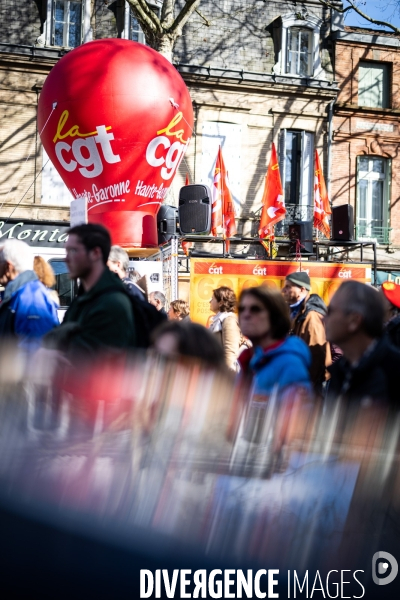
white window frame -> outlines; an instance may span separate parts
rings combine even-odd
[[[274,68],[274,72],[278,74],[285,74],[294,78],[306,78],[326,79],[325,74],[322,68],[319,49],[320,39],[320,32],[322,20],[313,15],[308,15],[301,18],[293,13],[282,15],[282,32],[281,47],[278,58],[278,61]],[[311,39],[312,46],[311,51],[311,72],[308,76],[292,74],[287,72],[288,40],[288,30],[293,27],[310,30],[312,34]]]
[[[382,228],[388,228],[390,225],[390,197],[391,175],[391,160],[387,158],[377,155],[362,155],[357,157],[357,161],[356,165],[357,171],[357,186],[356,191],[357,195],[356,212],[356,224],[359,237],[371,239],[376,239],[383,236],[383,231],[381,236],[375,235],[373,231],[372,214],[372,182],[377,181],[383,181],[382,218]],[[371,162],[375,159],[382,160],[384,164],[384,173],[382,174],[372,171],[369,164],[369,171],[360,171],[360,159],[367,159]],[[361,206],[360,191],[360,181],[367,181],[366,216],[362,218],[365,219],[366,223],[361,223],[360,210]],[[365,227],[364,234],[360,229]]]
[[[131,11],[129,3],[125,0],[125,12],[124,29],[121,35],[122,39],[132,39],[129,37],[130,33],[130,25]],[[147,3],[151,9],[157,8],[158,13],[159,18],[160,16],[163,3],[163,0],[152,0],[147,2]],[[139,32],[139,36],[138,42],[146,45],[145,35],[138,22]]]
[[[297,206],[313,206],[314,178],[314,133],[302,130],[290,129],[283,129],[280,131],[279,148],[279,164],[283,190],[285,196],[286,170],[286,154],[287,136],[288,132],[301,133],[301,157],[300,172],[299,195]],[[293,204],[288,197],[284,199],[287,204]]]
[[[129,3],[125,0],[125,10],[124,25],[124,29],[121,35],[122,39],[130,39],[130,27],[131,11]],[[144,44],[146,44],[145,36],[138,22],[139,31],[138,42]]]
[[[241,209],[242,164],[242,147],[243,125],[236,123],[219,121],[205,120],[202,124],[202,130],[201,137],[202,143],[201,166],[201,174],[200,183],[207,185],[212,191],[214,183],[215,166],[218,153],[219,146],[221,146],[224,162],[228,173],[229,185],[233,198],[235,214],[239,217]]]
[[[93,34],[90,21],[91,15],[91,0],[82,0],[81,30],[81,44],[92,41],[93,37]],[[45,44],[48,46],[54,46],[53,41],[53,26],[54,24],[53,19],[55,4],[55,0],[49,0],[47,3],[47,15],[44,28],[45,38]]]

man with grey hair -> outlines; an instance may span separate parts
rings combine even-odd
[[[151,292],[149,296],[149,301],[159,312],[167,317],[167,313],[165,309],[166,302],[166,298],[164,294],[163,293],[159,291],[154,291],[156,292]]]
[[[398,375],[400,368],[400,352],[393,348],[383,334],[384,308],[381,295],[371,286],[355,281],[345,281],[334,295],[329,305],[325,322],[327,339],[341,348],[343,356],[329,368],[331,375],[328,394],[333,397],[341,397],[348,401],[357,401],[363,404],[378,400],[387,402],[396,408],[400,406],[398,387]]]
[[[33,269],[33,254],[29,246],[25,242],[14,239],[6,241],[0,249],[0,284],[6,288],[0,307],[0,338],[17,338],[20,346],[30,351],[39,347],[42,336],[59,323],[57,312],[57,306],[46,288],[39,280]]]
[[[121,247],[117,245],[113,245],[111,248],[108,260],[107,265],[111,271],[117,274],[124,284],[129,295],[141,300],[146,300],[145,293],[140,286],[128,277],[129,257],[126,251]]]

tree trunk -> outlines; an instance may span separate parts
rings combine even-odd
[[[148,44],[155,50],[161,54],[172,64],[172,57],[173,49],[176,38],[176,36],[171,36],[167,34],[164,34],[160,36],[152,36],[152,39],[147,39]]]

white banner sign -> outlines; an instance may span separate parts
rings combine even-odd
[[[87,197],[81,197],[72,201],[71,200],[70,209],[70,223],[71,227],[78,226],[76,225],[84,224],[88,222],[87,210]]]

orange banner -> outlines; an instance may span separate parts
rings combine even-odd
[[[209,302],[212,296],[213,290],[221,286],[227,286],[233,289],[238,297],[242,289],[263,284],[279,290],[283,287],[285,278],[288,274],[300,270],[300,262],[280,261],[263,261],[227,259],[191,258],[190,290],[190,316],[193,321],[206,325],[213,314],[209,308]],[[347,263],[333,263],[304,261],[301,266],[301,270],[307,272],[311,278],[312,288],[311,292],[319,294],[327,304],[334,293],[343,281],[351,279],[371,284],[371,267],[365,264]]]

